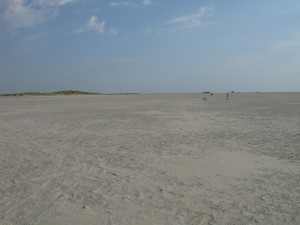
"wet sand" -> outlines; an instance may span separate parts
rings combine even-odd
[[[129,95],[99,96],[0,97],[0,225],[83,225],[148,225],[251,224],[300,224],[300,93],[259,93],[245,94],[229,94],[228,102],[225,94],[217,94],[213,96],[202,94]]]

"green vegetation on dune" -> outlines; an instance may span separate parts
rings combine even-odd
[[[51,95],[98,95],[102,93],[99,93],[87,92],[72,90],[67,90],[65,91],[60,91],[49,93]]]
[[[6,94],[0,94],[0,96],[36,96],[45,95],[45,94],[38,92],[23,92],[25,93],[20,93]]]
[[[4,94],[0,94],[0,96],[36,96],[50,96],[67,95],[103,95],[103,93],[86,92],[74,90],[65,90],[63,91],[59,91],[46,93],[38,92],[26,92],[20,93]],[[140,94],[138,93],[117,93],[115,94],[108,94],[111,95],[123,95],[136,94]]]
[[[0,96],[46,96],[63,95],[99,95],[100,93],[82,92],[83,91],[69,90],[64,90],[66,91],[61,91],[45,93],[39,92],[25,92],[21,93],[5,94],[0,94]]]

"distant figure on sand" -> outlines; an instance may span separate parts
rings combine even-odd
[[[203,100],[208,100],[205,98],[203,98]]]
[[[229,93],[226,93],[226,100],[229,100]]]

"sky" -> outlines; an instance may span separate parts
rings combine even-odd
[[[0,0],[0,93],[11,93],[32,91],[47,92],[62,90],[76,90],[109,93],[131,92],[148,93],[185,93],[209,91],[216,92],[238,91],[243,92],[259,91],[264,92],[289,92],[300,91],[300,0],[294,0],[181,0],[8,0]]]

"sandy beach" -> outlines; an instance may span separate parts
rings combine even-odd
[[[103,95],[94,96],[0,97],[0,225],[156,225],[245,224],[300,224],[300,93],[235,93],[230,95],[227,102],[225,93],[212,96],[204,94]]]

